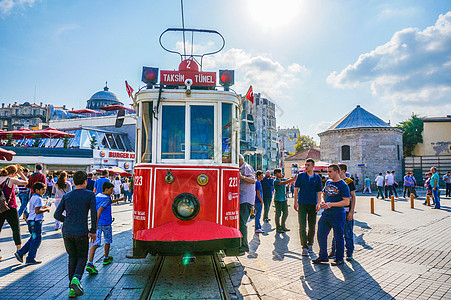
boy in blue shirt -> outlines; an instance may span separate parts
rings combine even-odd
[[[29,231],[31,235],[30,238],[24,246],[19,250],[15,254],[16,259],[21,262],[23,262],[23,257],[27,252],[28,254],[26,261],[26,265],[36,264],[40,264],[42,261],[36,261],[35,258],[38,249],[41,243],[42,237],[42,232],[43,212],[49,212],[50,208],[45,205],[42,205],[42,196],[46,193],[46,188],[45,183],[37,182],[32,185],[33,195],[29,202],[29,214],[27,220]]]
[[[109,178],[108,177],[109,172],[107,170],[103,170],[101,174],[101,177],[96,180],[94,184],[93,191],[95,194],[95,195],[99,194],[103,192],[102,188],[104,183],[107,182],[111,182]]]
[[[125,197],[120,198],[113,200],[110,198],[114,191],[114,185],[110,182],[104,182],[102,188],[103,192],[96,195],[97,221],[97,237],[95,241],[91,247],[89,253],[89,258],[86,270],[89,274],[97,274],[98,271],[93,263],[93,261],[96,249],[101,246],[102,236],[102,232],[105,240],[104,250],[105,254],[103,261],[104,266],[113,262],[113,257],[109,255],[110,246],[112,242],[112,209],[111,204],[125,199]]]
[[[264,232],[261,228],[260,218],[261,218],[262,207],[263,203],[262,194],[262,188],[261,181],[263,178],[263,172],[259,170],[256,173],[256,177],[257,179],[255,185],[256,194],[255,203],[255,232],[258,233],[264,233]]]
[[[318,223],[318,228],[317,237],[320,249],[318,258],[312,261],[312,263],[317,264],[324,262],[328,262],[327,245],[327,237],[332,228],[334,232],[334,237],[336,244],[336,259],[334,265],[340,265],[344,263],[344,229],[346,217],[345,206],[348,206],[350,202],[350,190],[348,186],[340,177],[340,167],[336,164],[331,164],[328,168],[328,175],[330,179],[326,182],[323,193],[324,200],[320,201],[320,208],[325,209]]]

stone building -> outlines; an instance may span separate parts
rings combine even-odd
[[[361,184],[363,183],[362,179],[367,176],[373,181],[377,174],[389,170],[395,170],[395,180],[401,181],[403,176],[402,171],[402,148],[403,150],[402,137],[403,132],[401,129],[394,127],[357,105],[357,107],[347,114],[328,129],[318,134],[320,138],[321,160],[333,163],[345,162],[348,166],[349,173],[353,175],[357,174]]]
[[[38,127],[42,123],[46,123],[49,119],[49,115],[50,107],[47,105],[43,105],[43,103],[38,104],[34,104],[27,102],[21,104],[15,103],[6,105],[3,102],[0,111],[0,120],[1,124],[0,129],[7,131],[20,129],[25,128],[31,128]]]

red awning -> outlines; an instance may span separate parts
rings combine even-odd
[[[125,107],[120,105],[109,105],[111,106],[100,107],[99,109],[107,111],[111,111],[124,110],[135,112],[135,110],[128,108]]]
[[[51,138],[49,139],[56,138],[61,138],[67,136],[72,137],[76,136],[74,134],[70,134],[66,132],[62,131],[49,127],[49,128],[42,130],[40,130],[29,133],[29,136],[33,138]]]
[[[11,161],[14,155],[16,155],[17,154],[13,151],[11,151],[0,148],[0,160],[4,160]]]
[[[117,167],[113,166],[115,167],[111,167],[104,169],[98,169],[95,171],[99,173],[102,172],[103,170],[107,170],[108,171],[110,175],[119,175],[123,177],[131,177],[132,175],[132,174],[118,167]]]
[[[46,128],[48,129],[33,131],[29,129],[23,129],[11,131],[6,131],[0,132],[0,139],[9,139],[9,138],[17,140],[27,138],[25,139],[47,138],[60,138],[66,136],[74,137],[74,135],[66,132],[57,130],[53,128]]]
[[[75,110],[69,111],[69,113],[78,114],[101,114],[103,113],[90,109],[78,109],[80,110]]]

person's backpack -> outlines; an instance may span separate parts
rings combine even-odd
[[[8,177],[0,186],[0,213],[2,213],[10,209],[9,206],[8,207],[11,197],[11,193],[8,199],[7,199],[3,189],[7,183],[8,185],[9,179]]]

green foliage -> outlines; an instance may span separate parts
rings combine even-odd
[[[32,147],[39,147],[40,141],[41,143],[41,139],[37,138],[36,137],[33,143]]]
[[[63,142],[63,147],[67,149],[69,145],[70,139],[70,137],[71,136],[67,135],[61,138]]]
[[[91,149],[95,149],[97,145],[97,140],[95,135],[92,135],[91,139],[90,140],[90,145]]]
[[[12,134],[7,134],[7,141],[6,146],[12,146],[12,143],[13,139],[12,138]]]
[[[316,143],[313,138],[307,135],[301,135],[297,138],[295,148],[296,153],[298,153],[307,149],[314,147],[316,147]]]
[[[411,156],[414,149],[417,144],[423,142],[422,131],[423,133],[424,123],[423,118],[416,114],[412,114],[410,119],[399,123],[397,127],[404,130],[403,137],[403,153],[404,157]]]

